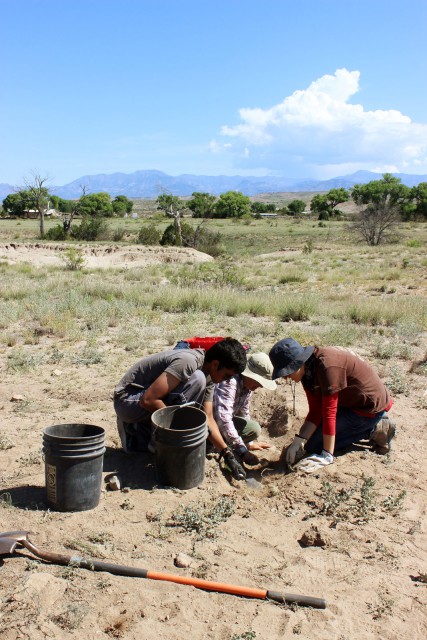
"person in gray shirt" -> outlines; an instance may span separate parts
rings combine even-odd
[[[202,406],[206,414],[209,431],[208,439],[224,459],[232,474],[237,479],[243,479],[246,473],[224,440],[213,415],[213,398],[215,384],[222,382],[244,371],[247,362],[245,348],[234,338],[226,338],[214,344],[207,352],[202,349],[173,349],[142,358],[127,371],[114,390],[114,408],[117,415],[117,425],[123,449],[127,453],[150,450],[151,426],[151,416],[154,411],[168,406],[181,405],[192,401]]]

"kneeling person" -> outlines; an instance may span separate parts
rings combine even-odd
[[[250,401],[254,391],[261,387],[271,390],[276,389],[276,384],[272,379],[273,367],[267,354],[261,352],[252,354],[248,359],[247,365],[244,371],[216,385],[214,395],[214,416],[223,437],[236,455],[249,465],[255,465],[259,464],[259,459],[252,451],[259,451],[271,447],[266,443],[257,441],[261,431],[259,423],[250,418]]]
[[[274,366],[273,379],[282,377],[302,384],[308,403],[308,413],[302,426],[291,444],[284,452],[285,460],[288,467],[309,473],[317,471],[334,462],[334,450],[341,450],[355,443],[369,439],[379,454],[389,453],[396,430],[395,424],[390,420],[388,413],[393,403],[390,393],[376,372],[371,366],[350,350],[339,347],[302,346],[291,337],[278,341],[272,348],[269,355]],[[306,453],[310,455],[298,462]]]
[[[246,353],[241,343],[231,337],[218,342],[205,352],[203,349],[170,350],[148,356],[138,361],[128,370],[114,390],[114,408],[117,415],[117,425],[123,449],[127,453],[148,450],[151,436],[151,416],[154,411],[169,406],[181,405],[193,402],[201,405],[207,416],[209,432],[209,440],[225,459],[235,478],[240,479],[245,477],[245,472],[224,441],[213,415],[213,398],[215,385],[243,371],[246,365]]]

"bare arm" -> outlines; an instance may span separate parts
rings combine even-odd
[[[177,387],[180,382],[180,380],[169,373],[164,372],[153,382],[143,395],[140,401],[140,406],[142,407],[151,413],[166,406],[162,399],[168,395],[173,389]]]
[[[219,429],[218,425],[215,420],[213,414],[213,401],[207,401],[203,404],[203,408],[207,416],[207,420],[210,431],[209,440],[215,447],[219,451],[221,451],[228,446],[227,445],[222,436]]]
[[[315,424],[309,421],[305,421],[300,429],[298,433],[301,437],[307,440],[313,435],[317,428]]]
[[[300,430],[299,435],[307,440],[312,436],[315,431],[317,427],[312,423],[308,421],[305,421]],[[323,434],[323,449],[333,455],[334,451],[335,443],[335,435]]]

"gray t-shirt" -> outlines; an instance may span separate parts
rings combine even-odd
[[[140,388],[147,389],[161,374],[165,372],[169,373],[175,377],[181,382],[186,382],[196,370],[202,369],[204,363],[205,351],[202,349],[176,349],[162,352],[148,356],[138,361],[128,370],[114,390],[114,394],[117,395],[126,390],[128,386],[133,385]],[[207,381],[204,402],[213,400],[214,388],[215,386],[209,375]]]

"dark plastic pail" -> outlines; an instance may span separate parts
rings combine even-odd
[[[192,407],[171,406],[157,410],[152,415],[152,425],[156,451],[155,458],[157,478],[161,484],[182,489],[189,489],[197,486],[202,483],[204,479],[207,431],[207,416],[202,410]]]
[[[103,464],[103,457],[105,450],[105,430],[98,426],[83,424],[63,424],[47,427],[43,432],[43,449],[45,461],[45,478],[48,504],[52,508],[59,511],[83,511],[91,509],[97,506],[100,498]]]

